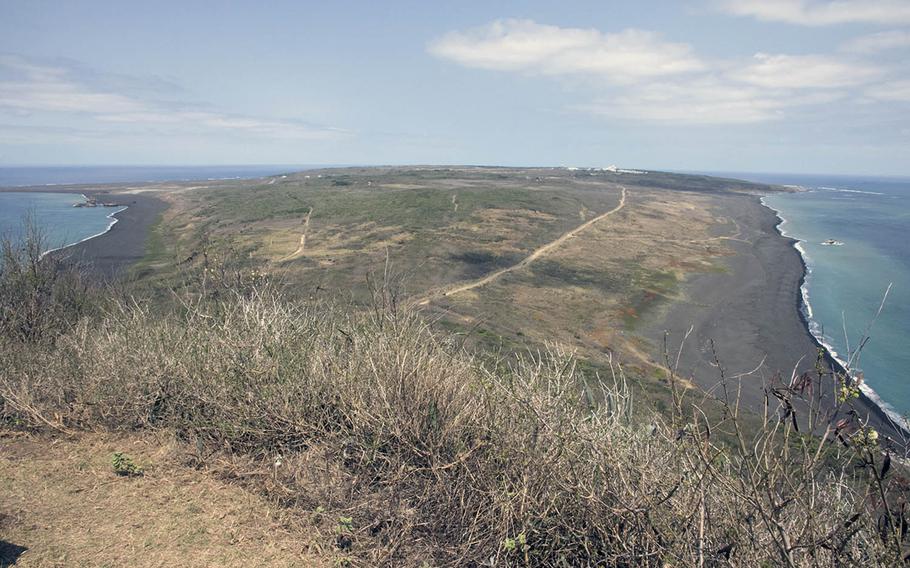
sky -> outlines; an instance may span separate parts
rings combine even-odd
[[[179,164],[461,164],[601,167],[611,165],[651,169],[848,174],[910,175],[910,0],[838,0],[472,1],[129,1],[0,0],[0,165]]]

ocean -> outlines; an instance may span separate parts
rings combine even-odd
[[[813,335],[843,364],[864,374],[864,393],[895,418],[910,415],[910,246],[910,178],[895,178],[746,174],[727,175],[762,182],[797,185],[808,191],[768,196],[762,202],[776,211],[783,220],[779,228],[784,235],[794,238],[807,266],[807,275],[803,290],[803,309]],[[857,350],[867,333],[869,338],[861,350]],[[875,316],[884,301],[881,313]]]
[[[797,241],[808,270],[803,290],[804,310],[811,331],[838,359],[864,374],[866,394],[895,416],[910,413],[910,346],[910,178],[885,178],[713,172],[719,175],[762,182],[802,186],[809,191],[768,196],[762,201],[783,219],[780,230]],[[0,186],[113,183],[258,177],[308,169],[304,166],[133,167],[92,167],[0,167]],[[52,193],[0,193],[0,234],[18,235],[24,215],[31,214],[47,236],[47,248],[59,248],[105,232],[115,221],[112,208],[76,208],[71,206],[82,199],[79,195]],[[870,338],[858,356],[854,353],[867,328]],[[874,317],[887,291],[881,315]],[[843,245],[823,245],[830,238]]]
[[[225,166],[0,166],[0,187],[12,188],[36,186],[45,186],[50,190],[55,185],[157,182],[249,178],[254,178],[310,169],[316,166],[286,165]],[[45,192],[35,193],[31,192],[0,193],[0,235],[21,236],[23,220],[27,214],[34,219],[45,237],[48,250],[64,247],[104,233],[117,220],[111,216],[118,210],[111,208],[74,208],[73,204],[83,200],[79,195]]]
[[[0,187],[15,187],[48,185],[81,184],[123,183],[253,178],[311,169],[317,166],[293,165],[230,165],[223,166],[0,166]]]
[[[40,231],[44,240],[44,252],[77,243],[83,240],[106,232],[116,220],[112,216],[121,208],[95,207],[74,207],[75,203],[84,202],[84,198],[78,194],[69,193],[19,192],[0,192],[0,235],[19,241],[24,233],[26,219],[30,219]]]

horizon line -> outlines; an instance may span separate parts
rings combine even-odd
[[[534,165],[463,163],[420,163],[403,162],[399,163],[224,163],[150,163],[146,164],[138,163],[107,164],[103,163],[80,163],[76,164],[56,163],[36,163],[0,164],[0,169],[25,168],[252,168],[279,167],[317,169],[343,168],[402,167],[428,167],[432,166],[449,167],[527,168],[568,168],[591,169],[602,168],[606,166],[588,166],[565,164]],[[850,172],[852,173],[836,172],[832,173],[800,171],[773,171],[763,170],[656,168],[623,165],[623,167],[658,172],[710,175],[735,174],[744,174],[794,176],[868,177],[889,178],[910,178],[910,172],[901,174],[893,173]]]

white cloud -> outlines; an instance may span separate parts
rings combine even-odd
[[[893,49],[910,48],[910,31],[906,30],[890,30],[857,37],[845,43],[841,49],[845,51],[853,53],[868,54],[876,53]]]
[[[143,126],[195,132],[200,130],[287,139],[316,139],[331,138],[343,133],[337,129],[311,126],[299,121],[265,119],[211,111],[201,111],[143,99],[125,94],[102,90],[80,82],[68,68],[36,63],[14,55],[0,55],[0,108],[19,114],[44,113],[75,113],[88,116],[99,123]]]
[[[864,90],[864,94],[871,99],[882,101],[910,102],[910,80],[899,80],[871,86]]]
[[[30,111],[75,112],[130,112],[139,111],[145,108],[142,104],[117,94],[92,92],[84,90],[77,85],[61,82],[5,81],[0,83],[0,107]]]
[[[751,17],[764,21],[771,21],[810,26],[818,26],[853,23],[894,24],[910,23],[910,3],[906,0],[720,0],[720,9],[730,14]]]
[[[584,75],[593,74],[617,82],[625,82],[651,77],[685,73],[703,69],[704,65],[693,53],[689,45],[664,41],[654,32],[630,29],[617,33],[603,33],[594,29],[568,28],[539,24],[530,20],[507,19],[495,21],[485,26],[462,32],[452,32],[432,42],[427,49],[438,57],[454,61],[466,67],[550,75]]]
[[[862,84],[882,75],[882,70],[872,65],[841,61],[831,57],[815,55],[790,55],[757,53],[752,62],[733,72],[732,77],[745,83],[767,88],[818,88],[825,89],[852,86]]]
[[[609,99],[603,99],[593,103],[576,107],[581,110],[612,118],[683,124],[741,124],[762,122],[779,118],[786,104],[780,100],[770,97],[756,89],[735,88],[718,81],[708,81],[693,83],[673,83],[657,82],[644,85]]]
[[[175,110],[167,112],[132,112],[105,114],[97,114],[94,118],[103,123],[145,125],[192,131],[204,130],[256,135],[276,139],[316,139],[329,138],[345,134],[343,130],[323,127],[315,128],[303,123],[287,120],[270,120],[211,112]]]
[[[745,124],[783,119],[793,109],[822,105],[855,94],[857,89],[886,77],[885,69],[848,56],[771,54],[759,53],[746,60],[702,60],[687,45],[665,42],[652,32],[636,30],[610,34],[591,29],[565,28],[540,24],[526,20],[499,20],[474,30],[450,32],[429,44],[430,53],[467,67],[572,79],[581,92],[588,90],[591,101],[571,105],[571,109],[614,118],[682,124]]]
[[[637,86],[613,98],[577,107],[578,109],[613,118],[691,125],[746,124],[764,122],[785,118],[787,109],[832,102],[840,97],[835,93],[821,93],[817,92],[801,94],[790,91],[781,91],[736,84],[719,77],[707,77],[695,81],[675,82],[656,82]]]

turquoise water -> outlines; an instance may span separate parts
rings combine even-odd
[[[741,176],[757,180],[798,185],[810,190],[802,193],[767,196],[763,202],[776,210],[783,221],[779,229],[786,235],[797,239],[809,271],[803,292],[812,331],[838,359],[864,374],[867,394],[895,415],[910,415],[910,179],[788,176]],[[856,349],[870,323],[869,340],[858,355]],[[841,246],[822,245],[828,238],[843,242]],[[887,296],[880,316],[874,317],[887,291]]]
[[[22,238],[23,222],[27,216],[32,217],[45,238],[45,251],[73,244],[106,231],[114,221],[110,216],[121,208],[94,207],[78,208],[72,205],[85,200],[77,194],[17,192],[7,193],[0,192],[0,235],[11,236],[15,239]]]
[[[253,178],[309,169],[316,166],[266,165],[223,165],[216,166],[0,166],[0,187],[45,186],[76,184],[127,183],[221,179]],[[20,236],[24,215],[32,214],[46,237],[48,249],[60,248],[107,231],[113,220],[109,216],[117,210],[110,208],[73,208],[73,204],[82,200],[79,195],[50,193],[0,193],[0,235]]]

